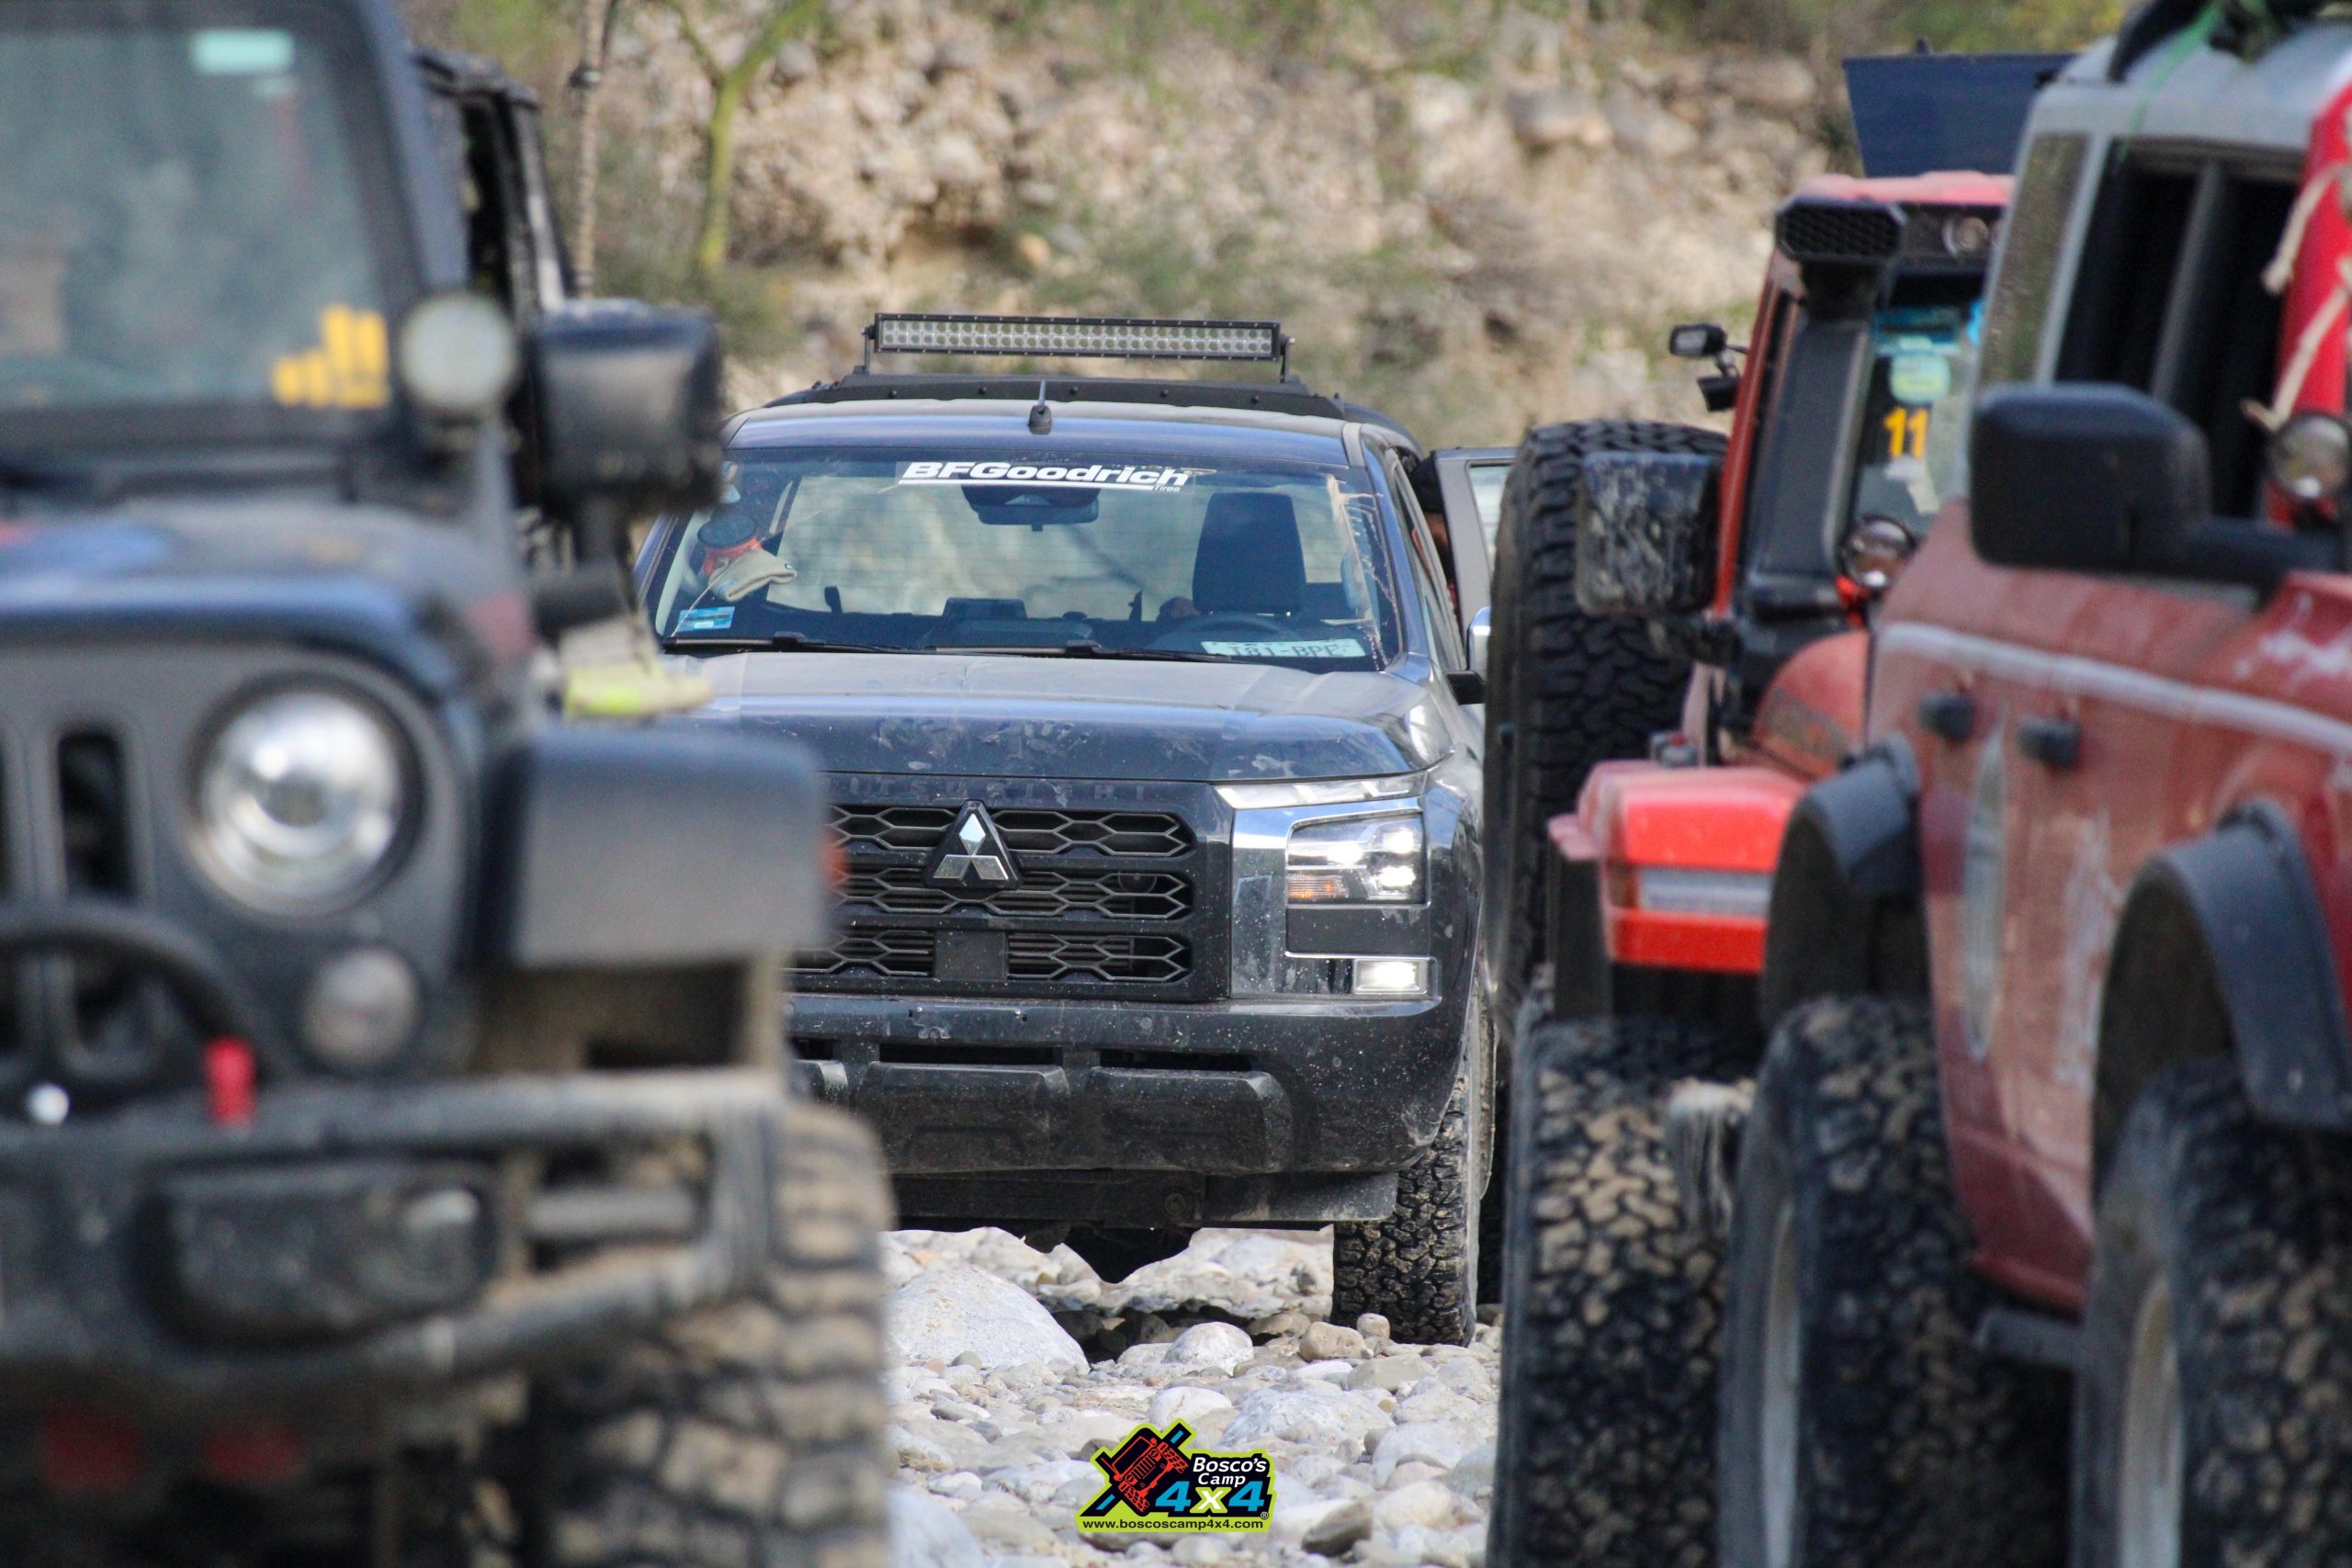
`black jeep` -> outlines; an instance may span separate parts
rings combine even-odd
[[[869,1139],[842,1116],[786,1100],[779,1027],[782,954],[822,937],[813,869],[821,813],[813,773],[777,748],[551,725],[543,635],[624,599],[610,547],[629,513],[708,498],[718,468],[716,344],[707,321],[624,306],[513,311],[481,295],[484,191],[463,187],[398,24],[373,0],[29,1],[0,17],[0,1562],[366,1564],[879,1562],[876,1222],[885,1203]],[[515,518],[530,509],[561,525],[570,574],[534,582],[519,567]],[[748,878],[729,834],[751,818],[772,856]]]
[[[815,1091],[866,1113],[881,1131],[903,1213],[938,1224],[992,1222],[1070,1244],[1114,1275],[1172,1249],[1202,1224],[1337,1225],[1335,1316],[1379,1311],[1408,1339],[1467,1338],[1494,1086],[1478,980],[1478,685],[1464,635],[1483,606],[1485,533],[1473,511],[1449,529],[1417,496],[1472,495],[1393,423],[1281,378],[1208,381],[859,373],[745,416],[731,431],[724,502],[658,526],[639,562],[643,597],[668,648],[697,656],[719,695],[700,719],[803,740],[830,770],[848,870],[841,941],[800,960],[793,1042]],[[1285,342],[1275,324],[886,316],[873,329],[878,349],[1273,360]]]

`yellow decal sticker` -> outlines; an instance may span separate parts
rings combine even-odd
[[[380,313],[336,305],[320,312],[320,346],[278,357],[271,367],[271,391],[277,403],[291,407],[361,409],[383,408],[390,400],[388,332]]]

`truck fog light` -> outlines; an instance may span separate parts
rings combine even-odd
[[[1419,998],[1428,995],[1428,960],[1416,958],[1361,958],[1354,961],[1351,992],[1357,997]]]
[[[304,1040],[320,1060],[345,1071],[377,1068],[396,1055],[414,1033],[421,1010],[420,986],[413,969],[399,954],[382,947],[361,947],[331,958],[315,972],[304,999],[301,1019]]]

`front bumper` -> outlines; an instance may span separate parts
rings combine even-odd
[[[1464,1036],[1459,998],[1372,1004],[1330,998],[1192,1005],[920,1000],[821,996],[795,1000],[791,1034],[811,1094],[858,1111],[876,1126],[897,1179],[901,1213],[921,1218],[1081,1219],[1123,1224],[1374,1217],[1398,1170],[1433,1138],[1457,1072]]]
[[[442,1392],[597,1345],[744,1293],[775,1251],[773,1192],[781,1153],[784,1089],[772,1073],[734,1071],[530,1078],[375,1089],[302,1086],[266,1092],[249,1126],[216,1128],[192,1105],[148,1108],[55,1128],[0,1125],[0,1404],[96,1404],[165,1427],[257,1412],[372,1408],[388,1394]],[[327,1223],[345,1201],[363,1230],[368,1191],[398,1184],[404,1172],[481,1192],[486,1263],[478,1287],[428,1313],[341,1328],[272,1329],[274,1313],[311,1294],[287,1273],[307,1266],[338,1272],[331,1296],[350,1281],[332,1248],[291,1232]],[[240,1183],[279,1184],[285,1200],[273,1206],[238,1205]],[[599,1160],[594,1177],[568,1187],[555,1174]]]

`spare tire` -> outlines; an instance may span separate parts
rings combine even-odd
[[[1646,756],[1651,737],[1679,725],[1690,661],[1659,653],[1641,619],[1584,615],[1575,596],[1576,536],[1586,457],[1600,452],[1723,453],[1725,438],[1711,430],[1656,422],[1592,420],[1539,427],[1523,438],[1505,484],[1496,550],[1486,754],[1487,890],[1485,927],[1496,964],[1491,1011],[1498,1028],[1514,1030],[1530,976],[1541,958],[1544,866],[1553,851],[1545,829],[1549,818],[1574,808],[1588,774],[1598,761]],[[1503,1063],[1514,1061],[1515,1039],[1499,1041]]]

